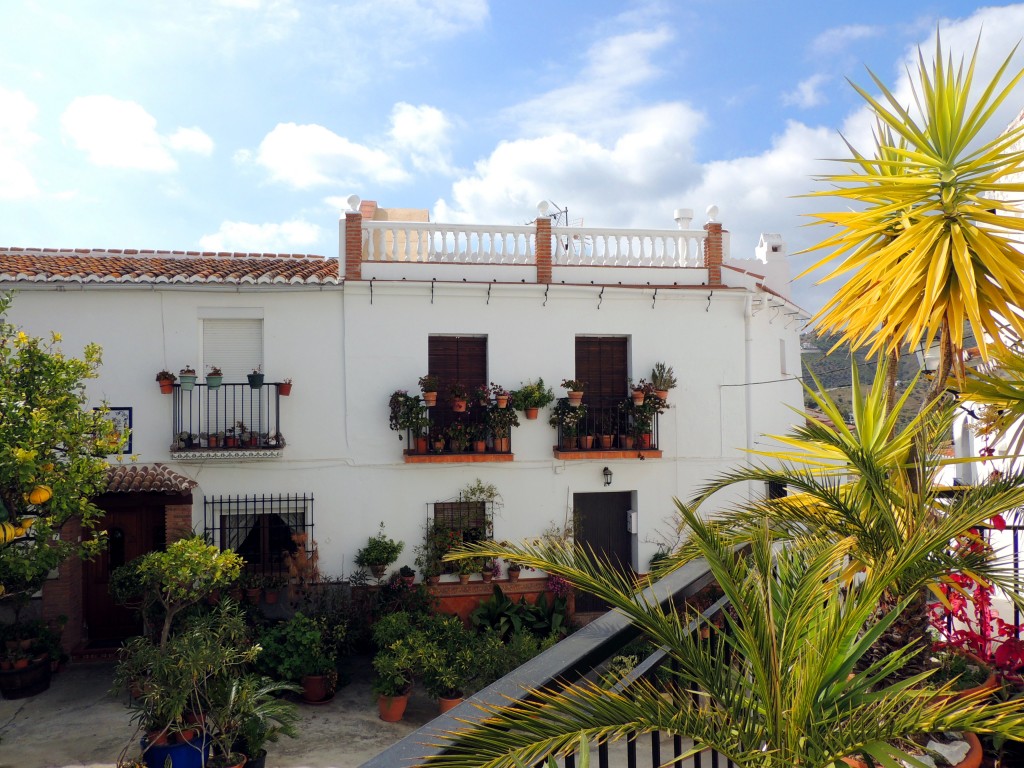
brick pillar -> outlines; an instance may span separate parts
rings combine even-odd
[[[66,623],[61,636],[61,646],[66,653],[82,645],[84,637],[83,586],[83,570],[81,558],[70,557],[58,566],[58,579],[46,581],[43,586],[43,594],[41,604],[41,618],[52,628],[56,630],[60,625],[59,617],[66,617]],[[81,524],[77,521],[71,521],[62,528],[61,535],[62,541],[77,542],[81,534]]]
[[[191,504],[169,505],[165,507],[165,527],[167,543],[191,536],[193,525],[192,516],[193,508]]]
[[[704,243],[704,265],[708,272],[708,284],[714,286],[722,286],[723,242],[723,232],[721,222],[709,221],[704,227],[707,233]]]
[[[345,264],[345,271],[344,276],[346,280],[361,280],[362,246],[362,214],[358,212],[346,212],[345,217],[344,242]]]
[[[551,232],[552,226],[550,218],[543,216],[536,219],[535,249],[536,253],[536,282],[540,284],[550,284],[552,280],[552,245]]]

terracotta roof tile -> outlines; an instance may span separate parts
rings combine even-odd
[[[59,282],[149,284],[153,283],[300,284],[319,285],[340,283],[338,259],[312,255],[178,251],[139,251],[135,249],[67,249],[0,247],[0,282]]]
[[[182,494],[190,492],[197,485],[195,481],[177,473],[162,464],[129,464],[111,466],[108,471],[107,493],[152,492],[161,492],[171,494]]]

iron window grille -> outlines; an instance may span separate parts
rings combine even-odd
[[[246,572],[274,576],[285,576],[288,572],[287,559],[302,547],[310,557],[313,552],[313,521],[314,499],[312,493],[251,496],[235,495],[204,497],[204,530],[206,538],[222,549],[231,549],[246,559]]]
[[[446,537],[447,547],[446,551],[461,544],[482,542],[493,538],[493,501],[473,501],[463,500],[460,495],[457,499],[435,502],[429,505],[430,521],[433,534]],[[458,569],[458,563],[442,562],[443,573],[455,573]]]

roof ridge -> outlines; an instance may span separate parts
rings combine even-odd
[[[68,248],[0,246],[0,253],[15,253],[23,255],[35,254],[46,255],[73,255],[112,256],[151,256],[161,258],[177,258],[181,257],[212,258],[289,259],[310,259],[325,260],[337,257],[315,254],[258,252],[177,250],[118,248]]]

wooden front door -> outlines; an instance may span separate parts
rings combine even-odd
[[[109,504],[99,504],[108,511],[98,527],[107,532],[108,549],[94,560],[83,563],[83,606],[89,644],[113,644],[142,632],[141,618],[136,610],[126,608],[115,603],[109,591],[110,575],[114,569],[146,553],[163,548],[165,541],[165,510],[163,505],[148,501],[133,501],[130,494]]]
[[[578,540],[623,573],[632,573],[632,538],[627,529],[627,515],[632,503],[632,493],[625,492],[578,493],[573,495],[576,536]],[[608,607],[604,601],[588,594],[576,594],[576,612],[606,611]]]

